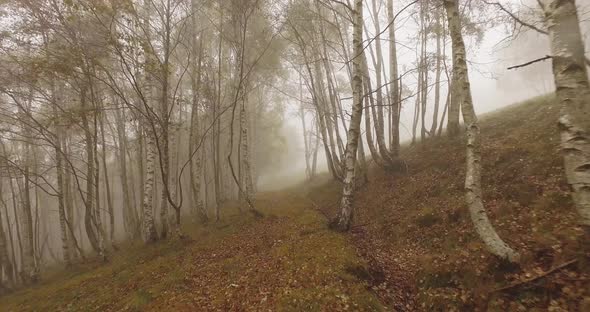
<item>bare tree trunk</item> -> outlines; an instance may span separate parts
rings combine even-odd
[[[192,103],[190,123],[189,144],[189,160],[190,182],[192,192],[191,196],[194,208],[200,222],[205,223],[209,220],[201,196],[201,183],[203,168],[201,156],[202,152],[197,152],[193,156],[193,151],[196,147],[197,140],[202,140],[199,129],[199,113],[198,115],[200,93],[203,45],[203,38],[198,38],[197,33],[197,15],[198,5],[196,0],[191,0],[191,9],[192,13],[191,18],[192,29],[191,38],[191,83]],[[199,148],[204,149],[206,145],[202,144]]]
[[[155,150],[155,145],[153,137],[154,135],[152,131],[147,131],[145,138],[146,138],[146,150],[147,148],[146,167],[143,201],[143,227],[144,241],[147,243],[151,243],[156,241],[158,237],[153,216],[153,198],[154,176],[155,172],[154,170],[156,153]]]
[[[84,199],[85,212],[84,221],[86,233],[93,250],[98,253],[100,252],[100,248],[97,233],[95,232],[93,219],[94,215],[94,190],[95,192],[94,184],[95,164],[93,150],[93,145],[94,143],[88,120],[87,114],[89,110],[86,104],[86,86],[82,86],[81,96],[81,106],[84,111],[81,115],[82,121],[82,125],[85,137],[86,159],[87,170],[86,171],[86,196]]]
[[[102,105],[100,96],[97,96],[94,86],[90,77],[95,77],[94,71],[92,76],[88,76],[90,94],[93,106],[92,109],[93,123],[92,130],[93,128],[92,139],[93,144],[92,147],[92,153],[94,164],[94,170],[91,177],[95,181],[93,182],[94,190],[94,196],[90,198],[95,200],[92,221],[95,228],[98,240],[98,246],[99,248],[98,253],[101,258],[106,261],[105,242],[106,233],[102,224],[101,214],[102,208],[100,201],[100,162],[98,152],[98,133],[99,129],[98,118],[99,112]]]
[[[444,52],[441,49],[441,36],[444,41],[444,32],[443,27],[441,22],[441,18],[442,12],[437,8],[436,17],[436,56],[435,83],[434,89],[435,88],[433,116],[432,123],[430,130],[430,136],[435,136],[438,125],[438,118],[440,102],[440,88],[441,66],[441,61],[444,56]]]
[[[480,237],[484,242],[489,252],[503,259],[513,262],[519,261],[519,254],[513,250],[499,237],[488,218],[484,207],[482,198],[481,175],[480,131],[473,107],[466,58],[466,53],[461,30],[461,23],[458,8],[458,0],[444,0],[452,42],[453,58],[453,77],[457,84],[453,90],[453,99],[461,106],[467,130],[467,139],[466,176],[465,180],[466,198],[471,218]]]
[[[377,108],[373,107],[374,116],[376,109],[375,130],[377,142],[382,159],[386,162],[387,166],[393,166],[393,160],[391,159],[389,151],[385,142],[384,127],[384,102],[383,94],[381,90],[383,86],[382,79],[383,75],[382,71],[383,67],[383,57],[380,34],[381,32],[376,0],[372,0],[372,8],[374,16],[373,20],[376,34],[375,41],[376,59],[374,63],[376,74],[377,93],[376,98]]]
[[[319,148],[320,139],[319,138],[319,126],[316,120],[315,125],[316,130],[315,137],[315,146],[313,150],[313,154],[311,170],[311,177],[314,178],[317,171],[317,159]],[[310,131],[310,138],[312,134]]]
[[[144,215],[143,207],[143,193],[145,186],[145,179],[146,168],[144,159],[147,159],[147,150],[145,146],[145,130],[142,122],[139,122],[137,132],[137,136],[138,146],[136,154],[137,160],[137,174],[139,178],[136,196],[136,188],[133,182],[133,170],[130,170],[131,178],[128,180],[130,184],[130,189],[133,190],[132,196],[133,200],[133,204],[129,209],[132,214],[135,221],[135,227],[133,231],[137,237],[141,237],[141,227],[143,223],[142,219]],[[132,159],[130,154],[128,158]],[[123,117],[125,117],[124,112],[123,113]],[[135,208],[139,206],[139,209]],[[141,120],[140,116],[139,120]]]
[[[9,252],[8,245],[6,239],[2,218],[2,214],[0,211],[0,290],[2,287],[3,277],[3,273],[7,278],[9,283],[8,288],[12,287],[15,282],[15,272],[12,264],[16,265],[15,261],[14,252],[14,247],[12,241],[12,232],[10,228],[10,224],[9,219],[7,206],[5,201],[3,195],[2,183],[0,181],[0,200],[5,209],[6,217],[7,231],[10,237],[12,250],[12,262],[9,256]]]
[[[358,156],[359,159],[358,164],[360,170],[360,174],[359,181],[361,182],[361,186],[368,182],[369,181],[368,177],[368,173],[369,167],[367,162],[366,159],[364,148],[364,144],[363,142],[362,135],[359,135],[359,139]]]
[[[401,104],[398,99],[401,92],[398,86],[398,83],[392,83],[391,102],[392,103],[391,110],[391,123],[392,125],[390,130],[391,134],[391,139],[390,137],[391,144],[390,149],[393,157],[398,157],[400,148],[399,127],[399,113],[401,106]],[[395,27],[393,5],[393,0],[387,0],[387,6],[388,18],[391,24],[388,29],[389,33],[389,56],[390,78],[391,82],[398,78],[397,50],[396,46]]]
[[[446,28],[444,23],[442,23],[443,34],[442,47],[442,61],[444,69],[446,80],[447,78],[447,95],[444,108],[443,113],[440,120],[438,132],[438,136],[442,135],[444,125],[444,121],[450,104],[452,93],[452,84],[451,77],[449,73],[449,69],[447,65],[446,58]]]
[[[71,170],[75,170],[70,166],[64,168],[64,199],[66,218],[66,224],[68,228],[69,235],[67,236],[68,240],[68,250],[70,253],[70,258],[74,259],[78,256],[75,250],[80,250],[74,234],[74,230],[73,226],[74,220],[74,204],[72,191],[72,187]],[[63,151],[64,159],[67,159],[68,155],[67,138],[68,140],[67,134],[64,133],[63,139],[60,146],[62,151]],[[83,257],[83,254],[80,252],[79,256]]]
[[[18,246],[20,263],[19,277],[23,283],[27,283],[21,273],[23,269],[24,265],[24,252],[22,234],[21,228],[19,220],[18,205],[17,194],[14,185],[13,181],[13,177],[11,172],[9,169],[8,174],[9,182],[11,193],[12,202],[13,210],[13,215],[15,219],[15,229]],[[2,144],[3,152],[6,157],[7,154],[6,149],[4,144]]]
[[[127,149],[128,143],[123,113],[119,108],[115,110],[116,125],[118,140],[118,155],[120,179],[122,196],[122,206],[123,222],[128,235],[134,239],[139,236],[137,223],[138,223],[137,217],[133,206],[131,200],[129,188],[129,184],[127,164]],[[139,145],[138,154],[142,154],[141,148],[143,144]]]
[[[341,180],[341,172],[339,164],[334,162],[334,159],[328,142],[328,138],[324,116],[324,112],[319,102],[320,102],[319,96],[313,73],[309,64],[309,60],[305,49],[306,45],[295,27],[292,27],[295,34],[305,62],[305,67],[309,76],[310,81],[309,84],[311,88],[312,100],[314,106],[316,110],[316,114],[318,130],[321,135],[322,142],[324,147],[325,156],[328,166],[328,168],[333,178],[337,180]]]
[[[427,53],[428,35],[428,26],[426,23],[426,10],[428,10],[428,1],[421,1],[421,25],[422,29],[421,34],[421,54],[422,86],[421,90],[422,94],[421,99],[421,118],[420,122],[421,126],[421,135],[420,137],[422,142],[426,137],[426,123],[425,118],[427,109],[428,91],[429,65]]]
[[[348,136],[345,157],[345,170],[344,183],[340,207],[340,213],[332,223],[333,228],[340,231],[347,231],[350,227],[353,216],[353,200],[357,151],[360,134],[360,125],[363,111],[362,96],[363,89],[362,84],[362,74],[361,57],[363,46],[362,42],[363,14],[362,0],[355,0],[355,4],[353,14],[353,79],[353,104],[351,120],[348,131]]]
[[[590,97],[590,90],[587,70],[585,65],[584,46],[582,39],[575,0],[549,0],[542,2],[548,30],[552,53],[552,62],[557,98],[561,106],[559,125],[561,136],[561,147],[564,157],[565,171],[567,180],[573,190],[572,197],[580,217],[579,221],[586,229],[586,233],[590,236],[590,105],[588,101]]]
[[[324,91],[325,88],[323,80],[323,74],[318,62],[314,63],[315,76],[315,80],[317,84],[316,90],[317,94],[317,98],[319,99],[318,106],[320,109],[321,116],[323,117],[325,130],[327,134],[329,145],[330,154],[332,158],[332,162],[336,171],[339,172],[340,166],[340,160],[338,156],[338,151],[336,145],[336,141],[334,135],[334,131],[333,127],[334,123],[333,114],[331,114],[330,105],[327,100]]]
[[[31,145],[32,135],[28,123],[23,122],[24,135],[25,139],[24,146],[24,168],[23,172],[24,186],[24,196],[21,207],[24,215],[22,220],[24,228],[23,234],[23,243],[24,247],[23,254],[23,266],[22,268],[23,280],[25,284],[38,282],[38,270],[37,263],[35,260],[35,235],[32,213],[31,196],[30,191],[31,187],[30,183],[31,151]],[[34,91],[30,90],[26,105],[27,112],[22,111],[22,115],[23,121],[26,120],[26,116],[30,116],[30,107]]]
[[[248,125],[248,119],[247,110],[245,106],[247,99],[245,95],[244,104],[242,107],[240,115],[241,131],[241,149],[243,154],[241,158],[242,158],[242,165],[244,176],[244,190],[246,197],[251,198],[253,191],[253,182],[251,173],[250,158],[249,148]]]
[[[421,104],[422,103],[421,98],[423,94],[422,92],[422,88],[423,80],[422,75],[421,60],[420,63],[418,70],[419,71],[418,76],[418,81],[416,93],[416,100],[414,110],[413,122],[412,127],[412,144],[416,144],[417,133],[417,129],[419,120]]]
[[[364,88],[365,91],[368,95],[365,96],[365,112],[364,116],[365,120],[365,134],[370,153],[373,160],[376,164],[382,168],[386,166],[385,162],[382,159],[375,146],[372,135],[372,127],[370,119],[371,114],[370,113],[371,108],[374,104],[373,98],[371,94],[369,94],[371,89],[370,81],[367,77],[365,71]]]
[[[106,117],[104,111],[101,115],[100,126],[101,137],[102,143],[102,159],[103,169],[104,185],[108,210],[109,228],[110,229],[109,233],[110,243],[112,247],[114,244],[115,223],[113,203],[111,195],[111,191],[106,158],[107,149],[106,145],[104,125]]]
[[[221,118],[217,118],[218,109],[221,109],[221,91],[222,75],[221,75],[223,60],[223,48],[222,44],[223,40],[223,12],[223,8],[220,12],[220,21],[218,45],[218,53],[217,57],[218,61],[217,84],[217,91],[215,104],[212,104],[213,110],[213,119],[215,124],[212,136],[213,152],[214,155],[213,160],[215,192],[215,217],[216,221],[220,221],[220,207],[223,195],[221,176],[221,153],[220,148],[221,122]],[[221,7],[221,2],[219,0],[220,5]]]
[[[299,83],[299,106],[300,104],[299,111],[299,115],[301,119],[303,136],[304,144],[304,154],[306,167],[305,171],[307,180],[311,180],[311,172],[310,155],[311,157],[310,144],[311,143],[308,139],[307,129],[306,125],[305,114],[303,99],[302,77],[300,72]]]
[[[63,153],[61,149],[63,137],[63,131],[62,127],[59,123],[60,118],[57,109],[57,94],[54,86],[52,84],[52,99],[54,103],[52,105],[54,117],[56,121],[56,133],[54,146],[55,148],[56,168],[57,172],[58,200],[58,211],[60,227],[60,231],[62,242],[63,258],[65,266],[70,267],[71,263],[69,247],[69,242],[65,206],[64,195],[66,186],[64,182]]]
[[[3,186],[0,182],[0,201],[4,209],[5,216],[6,220],[6,231],[8,234],[10,245],[10,253],[11,257],[10,260],[6,259],[1,261],[6,261],[6,271],[5,271],[9,278],[9,280],[14,286],[18,281],[18,276],[15,245],[13,234],[10,221],[8,206],[3,196]],[[2,217],[0,214],[0,236],[4,235],[4,232],[2,228]],[[3,144],[0,140],[0,144],[4,145]],[[8,248],[6,245],[6,249]]]
[[[161,234],[161,238],[165,239],[168,235],[169,227],[168,212],[169,200],[168,202],[169,189],[171,181],[170,176],[170,152],[169,143],[170,139],[169,130],[170,119],[169,108],[169,59],[170,53],[169,49],[170,39],[170,31],[168,23],[165,30],[166,38],[164,41],[164,62],[161,71],[162,75],[161,96],[161,110],[160,117],[161,121],[160,146],[159,157],[161,169],[162,186],[160,210],[161,213],[160,218],[162,229]],[[167,12],[165,18],[169,24],[169,16],[170,12]],[[165,9],[170,10],[169,4]]]

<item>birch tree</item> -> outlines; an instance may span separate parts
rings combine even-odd
[[[590,118],[590,89],[583,44],[576,4],[574,0],[557,1],[553,0],[538,1],[543,10],[551,47],[551,55],[557,100],[561,106],[559,125],[561,137],[561,148],[564,159],[566,178],[572,189],[572,197],[580,217],[580,223],[585,227],[588,234],[590,234]]]
[[[353,218],[353,200],[357,152],[360,133],[360,125],[363,111],[362,94],[363,96],[361,57],[363,50],[362,36],[363,28],[363,9],[362,0],[355,0],[353,13],[353,52],[352,56],[353,70],[352,84],[353,86],[353,105],[351,119],[348,131],[344,168],[345,172],[343,189],[340,204],[340,211],[338,215],[332,222],[332,227],[337,230],[341,231],[345,231],[349,229]]]
[[[480,130],[474,108],[471,94],[465,47],[462,34],[458,0],[444,0],[444,4],[447,15],[448,25],[452,41],[453,59],[453,75],[454,83],[452,91],[452,98],[462,111],[467,133],[466,164],[466,172],[465,183],[466,199],[471,219],[480,237],[484,242],[489,252],[503,259],[513,262],[519,261],[519,254],[509,247],[499,236],[493,227],[486,213],[482,198],[481,175],[481,153]]]

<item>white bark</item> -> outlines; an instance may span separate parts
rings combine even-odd
[[[482,199],[481,176],[480,131],[473,107],[466,58],[465,46],[462,38],[460,17],[458,9],[458,0],[444,0],[452,41],[453,55],[453,76],[457,85],[453,89],[453,100],[460,105],[467,130],[467,147],[465,188],[466,192],[466,198],[471,218],[478,234],[485,244],[489,252],[503,259],[513,262],[518,262],[520,255],[513,250],[499,237],[487,216]]]
[[[579,221],[590,232],[590,135],[589,131],[590,123],[590,91],[585,63],[584,49],[575,2],[574,0],[547,0],[543,5],[552,52],[552,61],[557,99],[562,106],[559,122],[561,137],[561,149],[563,153],[566,177],[573,191],[572,196],[580,217]]]
[[[353,198],[357,151],[360,133],[360,126],[363,112],[362,97],[363,88],[362,85],[362,70],[361,63],[363,46],[362,42],[363,12],[362,0],[355,0],[353,16],[353,60],[353,103],[351,119],[348,131],[347,143],[344,162],[345,169],[343,190],[340,205],[340,212],[336,219],[333,221],[332,226],[335,230],[345,231],[349,229],[353,216],[353,208],[352,204]]]
[[[153,134],[148,131],[145,136],[146,140],[146,147],[147,153],[146,162],[146,166],[143,201],[143,228],[144,240],[147,244],[157,240],[157,233],[153,216],[153,191],[155,175],[155,169],[154,171],[156,153],[155,150],[155,142],[154,144]]]

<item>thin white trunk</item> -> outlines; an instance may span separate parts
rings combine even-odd
[[[353,14],[353,82],[353,103],[351,119],[348,132],[344,163],[345,168],[343,190],[340,205],[340,213],[332,223],[333,228],[340,231],[345,231],[349,229],[353,218],[353,199],[357,151],[360,134],[360,126],[363,112],[362,95],[363,90],[362,83],[362,64],[361,56],[363,47],[362,40],[363,16],[363,11],[362,0],[355,0],[355,4]]]
[[[518,263],[520,255],[513,250],[499,237],[487,216],[482,199],[481,176],[480,131],[472,102],[464,42],[462,38],[460,17],[458,9],[458,0],[444,0],[452,40],[453,56],[453,76],[457,85],[453,89],[453,98],[456,103],[461,105],[467,131],[466,166],[466,176],[465,180],[466,200],[472,220],[478,234],[485,244],[489,252],[505,260]]]

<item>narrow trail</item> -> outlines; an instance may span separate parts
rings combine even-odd
[[[310,200],[302,192],[283,191],[263,193],[256,197],[256,205],[266,216],[258,222],[245,213],[239,214],[236,206],[225,209],[233,212],[225,216],[222,222],[206,226],[189,233],[192,237],[191,241],[160,242],[140,252],[138,246],[113,256],[112,262],[77,274],[47,280],[42,284],[0,299],[1,311],[46,310],[92,311],[128,310],[228,311],[373,311],[388,310],[372,290],[376,275],[366,261],[358,255],[350,235],[335,233],[327,228],[325,218],[314,209]]]

